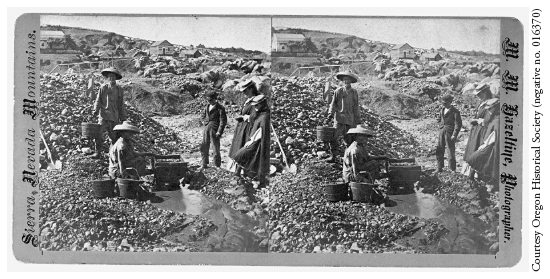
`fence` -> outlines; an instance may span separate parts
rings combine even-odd
[[[132,58],[121,58],[119,59],[114,59],[106,61],[107,60],[95,61],[90,61],[71,63],[66,63],[58,64],[49,72],[50,74],[55,71],[58,72],[62,72],[66,71],[71,68],[79,73],[85,70],[95,69],[99,70],[110,67],[116,67],[117,62],[121,61],[125,61],[132,60]]]
[[[298,76],[296,77],[305,76],[326,77],[335,75],[337,72],[342,71],[349,70],[353,72],[360,72],[358,68],[362,65],[367,64],[371,64],[373,61],[360,60],[359,62],[343,61],[342,64],[334,65],[311,66],[299,67],[288,76]]]

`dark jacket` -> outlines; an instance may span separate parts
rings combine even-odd
[[[441,108],[440,115],[438,119],[440,129],[444,129],[448,134],[452,132],[452,136],[457,137],[462,127],[462,122],[461,118],[460,113],[454,106],[450,106],[449,110],[445,115],[444,112],[445,108]]]
[[[227,118],[225,109],[220,103],[216,103],[211,111],[209,111],[209,103],[205,108],[203,114],[203,118],[205,125],[212,129],[217,131],[220,135],[223,134],[227,121]]]

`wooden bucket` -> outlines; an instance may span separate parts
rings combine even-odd
[[[91,181],[93,192],[94,197],[101,198],[110,197],[114,197],[115,195],[115,180],[113,179],[105,179],[103,180],[95,180]]]
[[[95,123],[85,123],[85,122],[81,124],[81,126],[82,136],[88,138],[96,138],[99,136],[100,132],[100,126],[102,125]]]
[[[138,198],[138,194],[140,189],[139,183],[143,181],[138,180],[128,179],[117,178],[116,181],[118,188],[119,192],[119,196],[125,198],[134,199]]]
[[[334,140],[334,139],[336,128],[332,127],[318,126],[317,129],[317,138],[319,141],[326,142],[330,142]]]
[[[374,192],[373,190],[376,186],[373,184],[365,183],[352,182],[348,183],[350,184],[352,200],[358,202],[364,202],[371,203],[373,202],[372,197],[372,196]]]
[[[327,200],[330,201],[334,202],[341,201],[345,201],[349,200],[348,185],[347,183],[335,183],[333,184],[327,184],[325,185],[325,189],[327,196]]]

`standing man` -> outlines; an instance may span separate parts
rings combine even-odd
[[[333,141],[329,143],[331,155],[327,161],[332,163],[337,161],[337,157],[340,156],[339,140],[340,136],[344,136],[344,140],[346,141],[346,137],[345,136],[350,128],[354,128],[362,122],[361,119],[359,107],[359,99],[357,91],[350,86],[358,81],[358,77],[354,74],[348,71],[345,72],[341,72],[336,75],[337,79],[343,82],[344,86],[337,88],[334,92],[329,109],[329,119],[334,121],[333,127],[336,129]]]
[[[438,145],[436,150],[436,154],[438,166],[437,172],[443,172],[445,148],[446,146],[449,157],[449,167],[451,171],[456,171],[455,143],[461,128],[462,128],[462,122],[460,112],[455,107],[451,105],[453,99],[452,95],[447,94],[439,99],[443,107],[441,108],[440,115],[438,120],[439,124],[439,129]]]
[[[225,109],[217,100],[217,94],[214,92],[208,92],[205,97],[208,103],[205,108],[203,113],[203,117],[205,124],[205,128],[203,134],[203,138],[201,146],[202,162],[202,169],[208,168],[209,158],[209,150],[211,143],[214,150],[214,164],[217,168],[221,166],[221,162],[220,139],[227,122],[227,118]]]
[[[92,156],[93,159],[98,159],[101,157],[102,147],[102,138],[104,133],[107,132],[110,139],[110,145],[114,144],[117,140],[113,129],[116,125],[127,119],[126,113],[123,102],[123,92],[121,87],[116,84],[116,80],[120,80],[122,77],[121,73],[116,69],[111,67],[112,68],[107,68],[101,71],[102,75],[107,78],[107,82],[101,86],[97,95],[95,102],[93,116],[99,116],[100,132],[98,136],[95,140],[96,151]]]

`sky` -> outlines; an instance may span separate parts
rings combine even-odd
[[[273,27],[290,27],[333,32],[353,35],[366,39],[395,44],[408,43],[414,47],[429,49],[443,47],[448,50],[457,50],[466,51],[470,50],[483,51],[489,53],[498,53],[500,46],[500,20],[487,18],[410,18],[398,17],[392,18],[385,17],[346,18],[282,17],[273,17]],[[172,43],[183,45],[195,45],[202,44],[208,47],[241,47],[245,49],[269,52],[271,40],[270,35],[271,19],[267,17],[233,17],[183,16],[179,17],[143,16],[121,16],[43,15],[41,19],[41,25],[49,24],[88,28],[113,32],[121,35],[149,40],[167,40]]]
[[[500,19],[434,18],[372,18],[273,18],[273,24],[274,28],[285,27],[301,28],[312,30],[318,30],[353,35],[366,39],[394,44],[407,43],[413,47],[429,49],[443,47],[447,50],[456,50],[463,51],[474,50],[497,54],[500,48]]]
[[[71,15],[42,15],[41,20],[41,25],[57,25],[86,28],[112,32],[125,36],[155,41],[160,40],[167,40],[172,43],[186,46],[202,44],[208,47],[240,47],[250,50],[258,50],[269,53],[271,38],[270,18],[250,17],[210,17],[204,16],[196,17],[190,16],[172,17],[150,16],[93,16]]]

